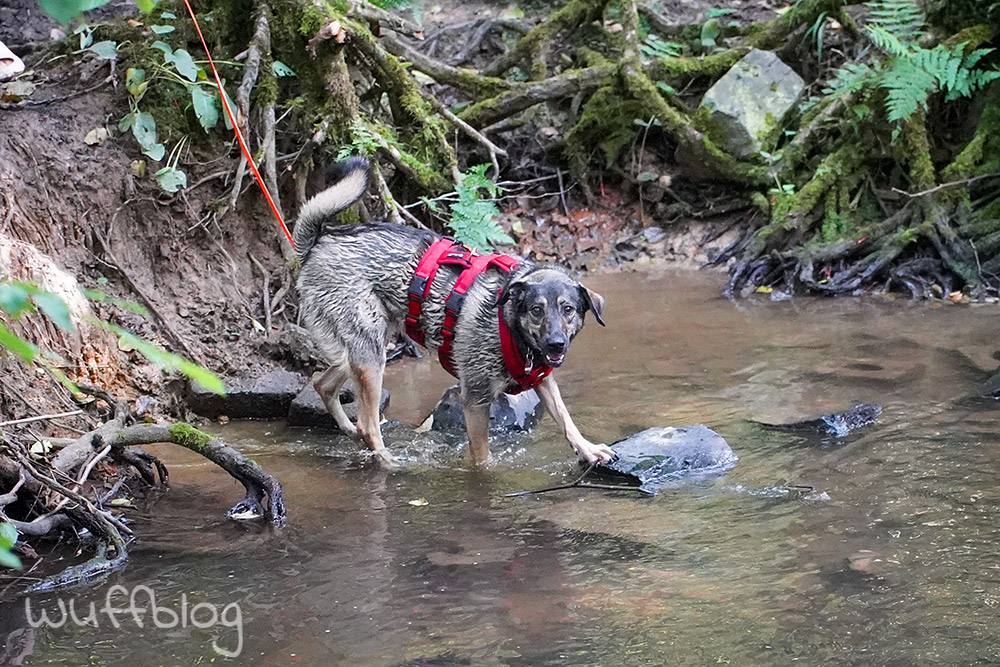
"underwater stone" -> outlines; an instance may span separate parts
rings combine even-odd
[[[533,389],[515,395],[503,394],[490,408],[490,433],[527,432],[536,426],[544,409],[538,396]],[[431,416],[430,430],[439,431],[464,431],[465,425],[459,386],[453,386],[447,390],[435,408]]]
[[[720,148],[739,158],[746,158],[757,155],[759,151],[770,148],[777,139],[781,124],[785,117],[795,106],[805,87],[803,79],[772,52],[753,49],[736,64],[705,93],[700,107],[708,112],[710,135]]]

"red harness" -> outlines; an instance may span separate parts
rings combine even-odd
[[[406,332],[417,343],[425,346],[425,334],[419,324],[423,304],[429,294],[430,286],[439,268],[443,265],[459,266],[462,270],[445,303],[445,316],[441,332],[442,342],[438,349],[439,360],[443,368],[458,378],[452,357],[454,330],[466,293],[477,277],[491,266],[507,274],[517,268],[519,262],[511,256],[497,254],[477,255],[463,245],[451,239],[444,238],[437,241],[430,246],[419,262],[409,288],[408,297],[408,313],[406,319]],[[498,322],[502,353],[507,371],[513,378],[512,386],[508,387],[508,393],[514,394],[537,387],[553,369],[546,365],[528,368],[502,315],[502,309],[498,308]]]

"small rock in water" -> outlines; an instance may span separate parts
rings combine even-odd
[[[287,422],[289,426],[298,426],[313,427],[340,430],[310,380],[293,399],[287,411]],[[339,397],[347,415],[353,422],[357,420],[357,405],[353,386],[349,383],[341,389]],[[389,402],[390,396],[388,391],[383,387],[382,391],[379,411],[381,416]]]
[[[536,426],[544,409],[536,392],[529,390],[515,395],[503,394],[490,408],[490,433],[498,433],[527,432]],[[438,431],[463,431],[465,426],[459,387],[454,385],[446,391],[430,416],[429,430]]]
[[[619,479],[624,476],[626,483],[633,483],[648,491],[655,491],[685,475],[700,473],[721,473],[733,467],[738,461],[737,455],[719,434],[703,425],[684,427],[650,428],[610,445],[618,455],[618,460],[596,467],[595,472]]]
[[[881,405],[874,403],[859,403],[846,412],[828,414],[815,419],[796,422],[789,424],[776,424],[757,422],[766,427],[775,429],[819,433],[843,438],[851,432],[876,422],[882,411]]]
[[[290,404],[306,380],[299,374],[283,370],[275,370],[255,378],[229,378],[225,380],[226,395],[220,396],[196,384],[192,384],[187,396],[189,408],[198,414],[210,418],[217,418],[220,414],[237,419],[280,419],[286,416]]]

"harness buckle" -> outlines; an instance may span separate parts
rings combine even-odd
[[[456,316],[457,316],[461,309],[464,302],[465,294],[455,291],[453,291],[446,300],[445,307],[446,312],[450,312]]]
[[[425,296],[427,290],[428,276],[414,276],[410,284],[408,294],[410,299],[422,300]]]

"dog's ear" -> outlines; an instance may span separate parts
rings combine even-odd
[[[515,305],[519,303],[523,296],[527,286],[523,281],[520,280],[509,283],[503,291],[497,302],[497,307],[502,308],[508,301],[513,300]]]
[[[602,326],[606,326],[603,316],[603,311],[605,300],[601,295],[593,291],[581,284],[578,284],[582,300],[587,309],[593,311],[597,322]]]

